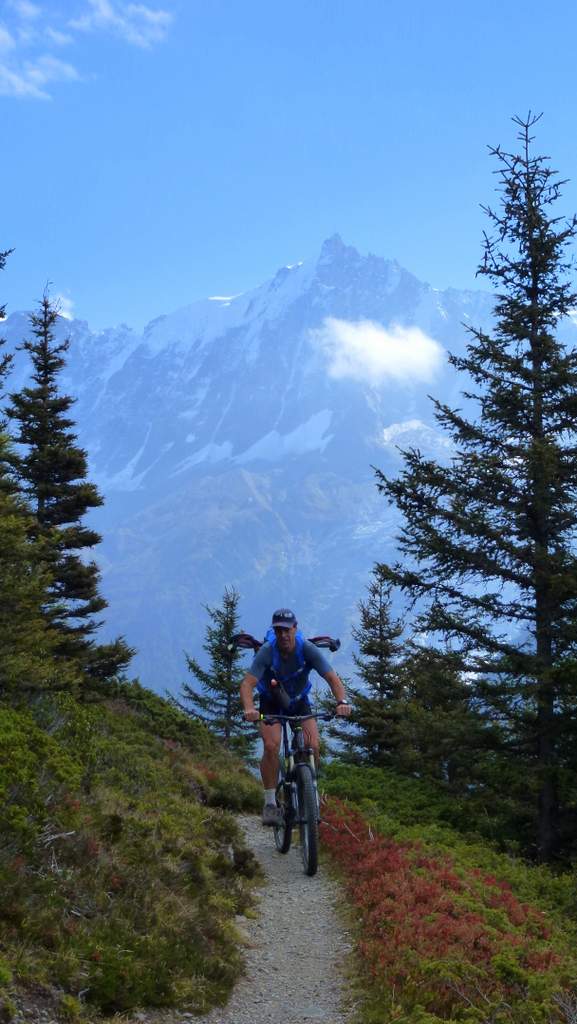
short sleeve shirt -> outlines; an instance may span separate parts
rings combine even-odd
[[[305,640],[303,644],[303,655],[307,672],[313,669],[324,678],[331,669],[331,665],[318,647],[309,640]],[[271,645],[266,641],[258,651],[248,672],[259,680],[263,678],[266,672],[272,668],[273,660]],[[281,668],[281,677],[287,677],[298,670],[300,666],[296,651],[290,654],[286,659],[281,658],[280,662]]]

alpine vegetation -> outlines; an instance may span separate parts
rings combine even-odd
[[[259,870],[228,810],[255,809],[261,796],[252,775],[200,724],[121,674],[132,653],[122,640],[102,645],[97,640],[98,614],[107,604],[98,592],[99,571],[85,556],[100,536],[82,523],[86,513],[103,502],[95,486],[87,481],[86,453],[78,445],[68,413],[73,400],[59,391],[58,378],[68,344],[54,341],[58,312],[46,295],[31,320],[33,340],[23,344],[34,364],[31,384],[12,394],[9,410],[14,437],[0,424],[0,869],[0,1020],[91,1021],[144,1006],[175,1006],[199,1014],[224,1001],[243,967],[234,917],[250,909],[252,885]],[[0,386],[11,367],[11,359],[0,357]],[[0,253],[0,270],[8,254]]]

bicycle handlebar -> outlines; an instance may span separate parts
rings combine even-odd
[[[324,721],[330,721],[336,716],[331,712],[326,713],[311,713],[304,715],[293,716],[287,715],[260,715],[259,719],[249,724],[256,724],[260,721],[266,724],[270,724],[283,721],[290,722],[298,722],[308,720],[312,718]]]

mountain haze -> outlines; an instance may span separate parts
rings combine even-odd
[[[247,294],[206,299],[151,321],[141,336],[124,326],[95,334],[80,320],[61,322],[72,342],[63,387],[79,397],[75,410],[80,438],[90,454],[91,475],[106,496],[106,506],[92,518],[105,538],[96,555],[103,571],[103,590],[110,603],[108,633],[123,633],[139,652],[133,667],[147,686],[177,690],[186,673],[183,650],[198,653],[206,619],[202,604],[218,603],[226,584],[240,589],[243,627],[261,635],[275,605],[293,606],[306,633],[329,632],[344,639],[340,667],[346,664],[349,632],[373,562],[392,555],[396,516],[376,492],[372,465],[394,473],[400,464],[397,447],[417,446],[444,459],[451,453],[447,441],[434,424],[428,393],[460,405],[459,383],[446,360],[446,351],[462,351],[467,339],[463,324],[489,325],[493,299],[484,292],[437,291],[392,261],[360,254],[335,235],[324,243],[317,259],[281,268],[274,277]],[[27,333],[26,315],[16,312],[5,321],[2,332],[15,347]],[[26,369],[19,354],[11,388],[18,387]]]

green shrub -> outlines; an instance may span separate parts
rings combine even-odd
[[[199,754],[216,754],[220,748],[218,743],[203,723],[180,710],[174,703],[143,687],[136,681],[118,683],[115,688],[114,696],[119,702],[124,711],[128,708],[138,715],[144,728],[161,738],[177,741]]]
[[[18,844],[30,844],[52,816],[52,807],[58,804],[67,790],[78,788],[82,775],[82,765],[54,738],[38,726],[30,713],[0,706],[0,814],[6,838],[11,839]],[[65,822],[65,814],[60,823]]]
[[[67,1022],[78,1022],[82,1020],[83,1016],[83,1007],[79,1000],[70,995],[64,994],[59,1001],[59,1010],[63,1020]]]
[[[4,988],[10,985],[12,981],[12,973],[4,960],[0,957],[0,989]]]
[[[203,1013],[226,998],[242,967],[234,917],[251,907],[251,889],[258,870],[245,849],[240,832],[228,810],[258,806],[259,785],[241,765],[179,711],[135,684],[121,688],[107,704],[81,705],[69,697],[39,699],[29,711],[0,708],[0,813],[8,825],[0,849],[0,942],[5,958],[6,978],[14,977],[14,983],[58,985],[65,995],[55,1011],[64,1020],[80,1020],[79,992],[95,1012],[128,1012],[137,1006],[181,1006]]]
[[[262,791],[255,778],[245,771],[238,771],[234,772],[229,769],[221,772],[212,770],[210,780],[204,772],[206,783],[206,801],[210,806],[225,808],[236,812],[247,811],[258,811],[262,803]]]
[[[17,1011],[17,1007],[13,999],[0,993],[0,1020],[1,1024],[10,1024],[16,1015]]]

